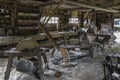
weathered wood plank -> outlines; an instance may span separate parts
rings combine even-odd
[[[48,39],[46,35],[43,33],[40,34],[28,36],[11,36],[5,37],[7,36],[3,37],[0,37],[0,46],[5,45],[16,43],[17,43],[22,40],[26,38],[31,38],[35,40],[43,40]],[[64,36],[65,35],[70,36],[74,36],[78,34],[74,32],[51,32],[53,33],[49,33],[51,34],[53,38],[59,38]]]

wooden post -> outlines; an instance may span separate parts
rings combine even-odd
[[[13,31],[13,35],[16,34],[16,30],[17,26],[16,27],[17,17],[17,9],[18,11],[17,6],[17,1],[14,1],[13,3],[12,1],[13,7],[12,20],[12,25]]]
[[[5,74],[4,80],[9,80],[9,77],[12,66],[13,56],[14,55],[10,54],[8,60],[7,66]]]
[[[41,53],[37,52],[38,59],[38,63],[39,73],[40,80],[44,80],[44,74],[42,62],[41,55]]]
[[[111,15],[111,21],[113,32],[114,30],[114,17],[112,13]]]
[[[45,33],[49,40],[54,44],[55,47],[60,50],[63,58],[67,59],[68,56],[67,56],[68,54],[65,52],[65,49],[64,49],[64,52],[63,49],[59,47],[59,45],[57,44],[57,42],[53,39],[52,35],[49,33],[49,31],[47,31],[46,27],[45,27],[48,22],[51,19],[52,15],[49,16],[49,18],[46,21],[44,20],[45,22],[42,23],[40,22],[38,24],[39,29],[41,29]],[[57,10],[59,8],[60,4],[56,6],[55,10]],[[52,9],[50,9],[51,11]],[[67,51],[67,49],[66,50]],[[51,7],[50,7],[51,8]],[[64,54],[64,55],[63,55]]]
[[[83,28],[84,18],[84,14],[85,13],[81,12],[80,19],[80,27]]]
[[[14,4],[14,34],[17,34],[18,30],[17,22],[18,12],[18,1],[15,1]]]

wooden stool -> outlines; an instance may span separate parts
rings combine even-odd
[[[28,57],[37,56],[38,58],[38,62],[39,74],[40,80],[44,80],[44,75],[42,67],[42,63],[41,54],[39,51],[41,50],[35,50],[35,52],[25,52],[15,51],[11,50],[13,51],[5,51],[6,55],[7,53],[8,55],[9,56],[6,70],[4,80],[9,80],[9,76],[11,71],[13,58],[16,57]]]

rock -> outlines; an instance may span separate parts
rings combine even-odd
[[[28,74],[17,71],[15,69],[11,72],[10,79],[8,80],[39,80],[34,77],[35,76],[28,75]]]
[[[37,68],[36,67],[35,65],[34,67],[34,63],[23,58],[19,59],[21,60],[14,59],[13,61],[13,65],[16,69],[16,70],[26,73],[30,75],[34,75],[35,72]]]
[[[64,62],[60,64],[62,67],[70,67],[75,66],[79,63],[75,62]]]
[[[116,36],[115,35],[111,35],[111,37],[109,41],[110,42],[114,42],[116,40]]]
[[[120,74],[119,74],[115,72],[112,74],[112,78],[113,77],[119,80],[120,78]]]
[[[75,51],[72,51],[73,54],[70,54],[68,60],[73,61],[71,60],[76,60],[84,57],[88,54],[87,53]]]
[[[71,66],[75,66],[79,63],[77,62],[70,62],[69,63]]]
[[[52,63],[55,65],[59,65],[63,58],[60,56],[55,56],[53,60],[52,58]]]
[[[60,77],[61,76],[61,72],[60,71],[56,71],[54,75],[56,77]]]
[[[61,76],[61,72],[60,71],[52,70],[47,70],[43,73],[46,75],[52,76],[59,77]]]
[[[64,62],[60,64],[62,67],[69,67],[71,65],[67,62]]]

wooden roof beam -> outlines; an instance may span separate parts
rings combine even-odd
[[[89,8],[102,11],[109,12],[116,13],[120,12],[120,11],[114,9],[110,9],[99,7],[86,4],[81,2],[81,3],[71,1],[65,0],[64,3],[76,6],[81,7]]]
[[[32,0],[27,1],[21,0],[20,2],[31,4],[45,4],[45,2],[42,2],[38,1],[40,2],[36,1],[30,1]]]

